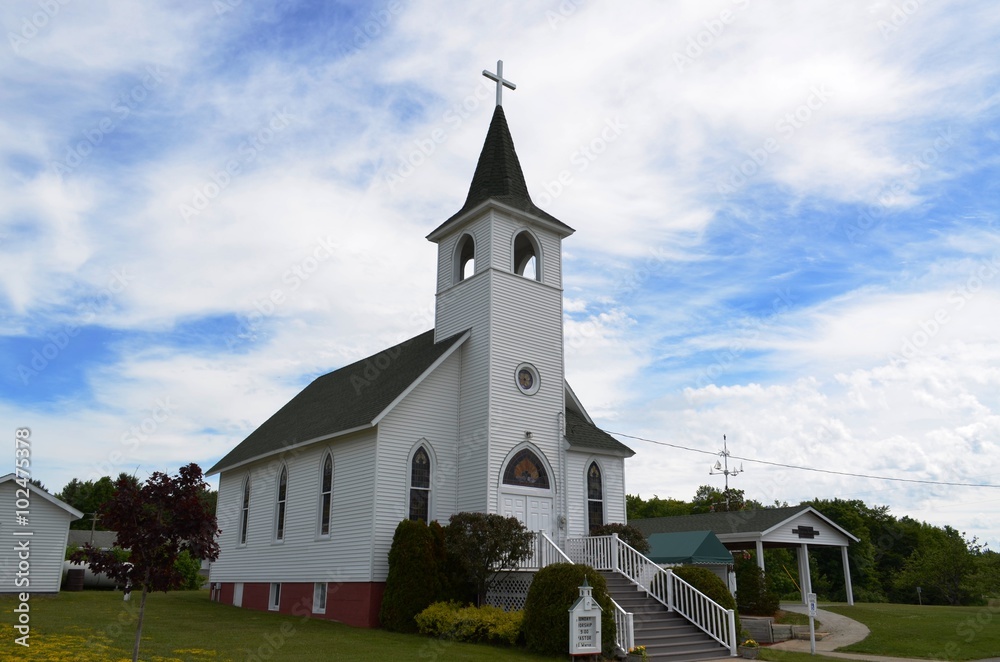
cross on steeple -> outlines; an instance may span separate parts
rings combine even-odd
[[[516,85],[509,81],[503,78],[503,64],[502,60],[498,60],[497,65],[497,73],[494,74],[485,70],[482,72],[484,76],[496,82],[497,89],[496,92],[496,106],[502,106],[502,88],[505,86],[512,90],[516,89]]]

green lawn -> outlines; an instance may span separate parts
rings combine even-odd
[[[207,590],[151,594],[147,600],[140,659],[149,662],[185,661],[246,662],[293,660],[338,660],[392,662],[415,660],[478,662],[552,659],[528,655],[523,651],[449,642],[419,636],[403,635],[280,614],[247,610],[209,602]],[[0,626],[5,638],[0,644],[0,659],[21,659],[33,661],[114,662],[131,660],[138,596],[126,604],[118,592],[86,591],[78,593],[64,592],[56,596],[33,596],[30,601],[30,650],[14,645],[14,596],[0,596]]]
[[[862,642],[838,649],[841,652],[852,652],[881,655],[959,660],[974,660],[1000,656],[1000,607],[948,607],[871,603],[852,606],[835,606],[823,608],[864,623],[872,633]]]

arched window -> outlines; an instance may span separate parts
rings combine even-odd
[[[283,540],[284,535],[287,491],[287,469],[282,466],[278,479],[276,519],[275,539],[279,541]]]
[[[327,536],[330,532],[331,522],[332,498],[333,460],[329,453],[325,455],[322,468],[321,481],[320,528],[320,535]]]
[[[526,229],[516,235],[513,246],[513,269],[516,274],[527,278],[539,281],[541,280],[541,268],[540,251],[535,237]]]
[[[456,249],[455,272],[454,279],[455,283],[464,280],[475,274],[475,244],[471,235],[466,234],[460,239]]]
[[[429,512],[431,477],[431,466],[429,454],[424,446],[420,446],[414,453],[412,457],[410,469],[409,519],[429,522]]]
[[[588,523],[588,530],[592,533],[595,528],[604,525],[603,484],[601,470],[596,462],[592,462],[588,470],[587,475]]]
[[[245,479],[243,485],[240,521],[240,544],[245,545],[247,541],[248,527],[248,520],[251,489],[250,479],[249,475]]]
[[[502,482],[507,485],[545,489],[549,489],[549,478],[544,466],[537,456],[529,449],[525,448],[516,453],[505,469]]]

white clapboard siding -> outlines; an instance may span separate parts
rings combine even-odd
[[[587,473],[592,462],[596,461],[602,470],[604,505],[604,523],[627,523],[626,518],[624,495],[624,461],[621,457],[577,451],[568,451],[567,456],[569,511],[567,517],[567,532],[569,536],[589,535],[587,487]]]
[[[374,480],[376,461],[376,431],[370,430],[284,452],[284,457],[269,459],[221,473],[218,506],[221,554],[211,569],[211,580],[221,582],[272,582],[371,581],[371,549],[374,512]],[[334,465],[331,532],[326,538],[319,535],[320,481],[323,460],[328,450],[332,455]],[[285,536],[282,542],[275,542],[276,480],[282,465],[288,470]],[[247,545],[239,545],[239,512],[244,478],[249,475],[252,481]]]
[[[828,521],[812,512],[808,511],[789,520],[766,534],[766,542],[776,542],[798,544],[820,543],[826,545],[846,545],[851,541],[844,533],[835,526],[831,525]],[[810,527],[818,533],[816,538],[803,538],[792,531],[801,526]]]
[[[446,359],[384,417],[378,424],[378,463],[376,479],[376,501],[378,505],[375,529],[373,564],[374,581],[384,581],[388,571],[388,554],[397,524],[409,516],[408,482],[411,454],[419,444],[426,445],[432,457],[430,518],[446,526],[451,515],[457,512],[457,478],[461,472],[458,433],[459,426],[458,389],[461,373],[461,355],[457,352]]]
[[[25,498],[16,491],[21,488],[11,474],[0,480],[0,556],[0,593],[41,592],[59,592],[70,522],[77,520],[83,514],[33,485],[29,485],[30,494],[28,498],[28,525],[19,525],[15,520],[17,498]],[[17,577],[20,562],[18,542],[28,540],[27,560],[28,565],[27,576]],[[28,579],[28,585],[18,585],[18,579],[23,583],[24,579]],[[21,536],[30,531],[30,536]]]

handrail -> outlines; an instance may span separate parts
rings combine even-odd
[[[635,647],[634,627],[633,614],[625,611],[609,594],[609,599],[613,605],[616,630],[616,646],[626,653]]]
[[[569,563],[573,563],[572,559],[564,553],[562,549],[543,531],[534,532],[532,551],[530,557],[519,565],[519,569],[541,569],[551,564],[564,562]]]
[[[665,570],[623,541],[615,534],[608,536],[591,536],[567,540],[567,550],[575,561],[592,565],[595,569],[619,572],[667,607],[668,611],[676,611],[700,629],[729,649],[732,656],[737,655],[737,642],[735,628],[735,613],[723,607],[674,574],[671,570]]]

